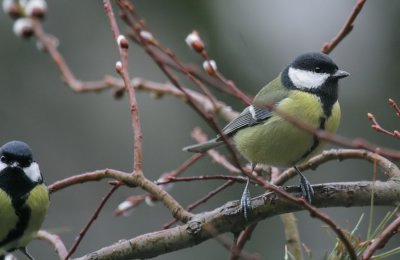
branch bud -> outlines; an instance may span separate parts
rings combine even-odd
[[[120,48],[127,49],[129,48],[129,43],[127,39],[124,35],[119,35],[117,39],[117,42],[120,47]]]
[[[3,0],[2,7],[4,12],[13,18],[18,18],[22,16],[22,11],[20,5],[14,0]]]
[[[145,202],[148,206],[152,207],[156,205],[155,204],[156,199],[152,198],[152,196],[147,195],[145,198]]]
[[[33,35],[33,26],[31,20],[28,18],[20,18],[15,21],[13,26],[13,30],[16,36],[23,38],[28,38]]]
[[[185,41],[189,47],[190,47],[196,51],[196,52],[200,53],[204,51],[205,46],[197,31],[194,31],[188,35],[185,39]]]
[[[117,212],[121,214],[121,212],[123,216],[127,216],[131,214],[132,213],[134,208],[134,204],[130,201],[128,200],[126,200],[124,201],[118,205],[118,207],[116,211]]]
[[[141,38],[145,41],[146,41],[146,43],[154,44],[155,42],[154,36],[153,36],[151,32],[143,30],[141,30],[139,34]]]
[[[47,4],[45,0],[29,0],[24,7],[25,9],[26,16],[31,17],[39,18],[43,18],[46,15],[47,11]]]
[[[117,61],[115,65],[116,72],[119,74],[123,73],[122,72],[123,66],[122,67],[122,62],[121,61]]]
[[[203,63],[203,68],[208,74],[213,76],[214,75],[216,74],[217,68],[216,62],[213,60],[205,60]]]

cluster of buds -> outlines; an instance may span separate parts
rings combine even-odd
[[[35,18],[40,19],[44,18],[47,12],[47,4],[45,0],[3,0],[2,4],[3,10],[6,14],[8,14],[11,18],[16,19],[14,23],[13,30],[18,37],[27,38],[33,35],[33,30],[31,18]]]
[[[203,68],[209,75],[214,76],[216,75],[217,69],[216,61],[208,59],[208,56],[205,49],[205,45],[198,32],[196,31],[192,31],[185,39],[185,41],[190,48],[191,48],[201,55],[205,60],[203,63]]]

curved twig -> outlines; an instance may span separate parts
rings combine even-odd
[[[59,236],[54,234],[52,234],[44,230],[39,230],[36,236],[37,239],[41,240],[46,241],[53,245],[54,248],[60,259],[65,259],[66,255],[67,257],[68,252],[63,242]]]

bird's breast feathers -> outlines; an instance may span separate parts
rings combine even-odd
[[[324,142],[318,140],[311,134],[295,126],[274,112],[273,116],[261,124],[245,128],[241,130],[233,137],[238,150],[243,154],[246,159],[250,161],[278,166],[291,166],[301,161],[306,159],[322,150]],[[276,106],[278,111],[281,111],[316,128],[321,128],[332,133],[336,132],[339,125],[340,117],[340,108],[338,102],[333,105],[331,114],[328,118],[324,113],[319,97],[315,95],[300,91],[290,91],[288,96],[280,101]]]
[[[37,184],[30,192],[25,202],[23,207],[29,207],[29,215],[28,224],[23,227],[21,225],[20,219],[25,217],[17,215],[22,213],[21,212],[17,213],[10,198],[4,190],[0,189],[0,251],[7,251],[11,249],[25,247],[40,228],[47,214],[49,203],[49,195],[47,187],[43,184]],[[19,233],[20,228],[24,228],[21,231],[21,235],[11,240],[9,237],[11,233]]]
[[[29,220],[29,223],[26,230],[25,229],[24,235],[19,242],[19,245],[24,246],[28,243],[37,232],[40,228],[47,214],[49,205],[49,195],[47,187],[43,184],[38,185],[31,191],[26,203],[30,207],[31,211],[31,216]]]

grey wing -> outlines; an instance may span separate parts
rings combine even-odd
[[[243,110],[241,114],[227,125],[223,128],[222,132],[227,136],[231,136],[237,132],[239,130],[243,128],[252,126],[263,122],[270,118],[272,115],[272,111],[266,108],[259,108],[252,105]]]

